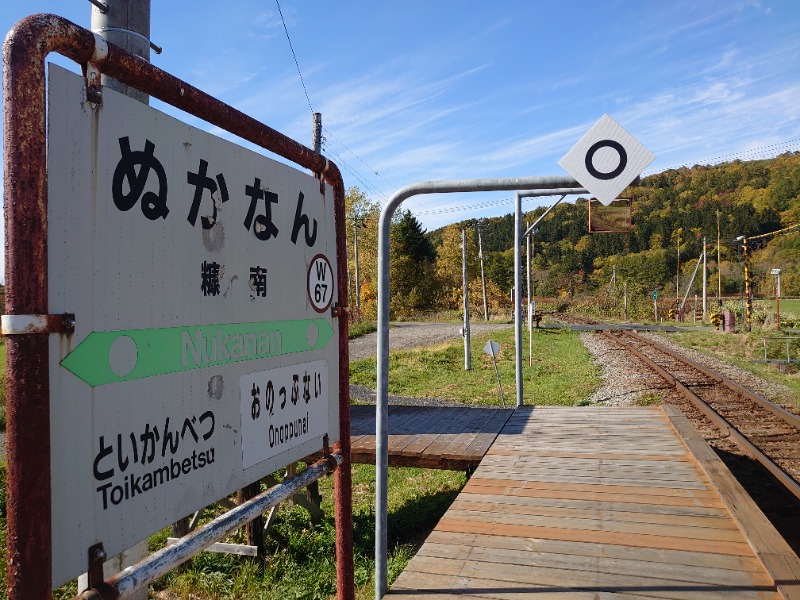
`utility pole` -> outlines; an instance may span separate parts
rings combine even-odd
[[[321,155],[322,135],[321,131],[322,127],[322,117],[321,113],[315,112],[313,115],[313,122],[312,145],[313,150],[317,153]]]
[[[360,281],[359,268],[358,245],[358,237],[357,232],[359,227],[362,226],[363,222],[360,218],[356,218],[353,225],[354,235],[354,258],[355,280],[355,292],[354,290],[356,309],[356,317],[360,319],[361,314],[360,309]]]
[[[462,265],[463,287],[463,295],[464,325],[463,329],[465,361],[464,366],[465,370],[471,370],[470,332],[469,305],[468,284],[467,253],[466,228],[462,228]]]
[[[151,46],[156,53],[161,53],[161,49],[150,42],[150,26],[151,4],[150,0],[116,0],[112,2],[92,2],[90,22],[90,29],[104,39],[149,62]],[[138,562],[148,556],[147,540],[144,540],[106,561],[103,566],[104,577],[109,577]],[[149,95],[103,74],[101,74],[101,85],[121,93],[144,104],[149,104]],[[188,532],[189,518],[184,518],[173,524],[173,534],[179,537]],[[147,600],[148,592],[146,587],[129,596],[133,600]],[[79,577],[78,589],[87,589],[89,584],[88,574],[84,574]],[[44,561],[50,558],[42,557]]]
[[[151,45],[150,38],[150,24],[151,4],[150,0],[115,0],[114,2],[94,3],[91,10],[91,30],[105,39],[130,53],[138,56],[149,62]],[[102,73],[101,85],[105,87],[120,92],[145,104],[149,104],[149,95],[121,83]],[[152,45],[155,52],[160,53],[162,48]]]
[[[482,249],[482,229],[484,228],[485,224],[479,221],[476,226],[478,235],[479,255],[483,298],[484,316],[487,322],[489,319],[487,298],[484,268],[484,257]]]
[[[624,307],[624,321],[627,322],[628,320],[628,306],[627,287],[627,283],[625,280],[623,283],[623,293],[624,299],[623,297]]]
[[[721,296],[721,273],[720,250],[720,211],[718,210],[716,211],[717,223],[717,257],[718,279],[718,293],[717,297],[718,309],[722,310],[721,309],[722,305]]]
[[[680,293],[679,289],[680,267],[680,241],[681,243],[680,235],[678,235],[677,240],[677,255],[676,278],[676,301],[675,305],[676,311],[676,318],[679,322],[681,318],[679,313]]]
[[[753,305],[748,259],[749,261],[748,244],[748,237],[743,237],[742,242],[743,262],[744,268],[745,290],[745,299],[746,313],[745,317],[746,325],[746,331],[751,332],[752,311]]]
[[[703,263],[702,294],[702,319],[704,323],[707,321],[707,241],[705,236],[703,239]]]

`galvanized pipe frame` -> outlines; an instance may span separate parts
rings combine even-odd
[[[347,281],[345,239],[344,181],[337,166],[318,153],[177,78],[109,43],[105,53],[95,51],[106,44],[93,33],[57,15],[41,14],[22,19],[9,32],[3,46],[3,95],[6,262],[6,315],[48,315],[47,234],[46,107],[45,61],[50,51],[61,54],[86,67],[94,59],[102,72],[207,122],[217,126],[308,169],[333,187],[338,282]],[[10,600],[51,599],[51,516],[48,335],[44,332],[8,336],[7,341],[7,375],[8,531],[7,538],[8,596]],[[339,320],[339,440],[331,450],[343,458],[334,475],[337,571],[337,597],[341,600],[354,598],[352,515],[352,485],[350,455],[348,311],[347,289],[339,284],[338,301],[332,311]]]
[[[184,562],[204,550],[221,537],[251,521],[266,511],[291,497],[296,492],[332,472],[344,460],[340,454],[333,454],[310,466],[301,473],[271,488],[213,520],[200,528],[181,538],[176,542],[154,553],[138,563],[127,568],[104,582],[103,589],[88,590],[76,596],[73,600],[114,600],[124,598],[173,569],[176,563]]]
[[[557,188],[543,189],[533,189],[526,191],[516,191],[515,196],[514,244],[514,285],[515,289],[514,302],[515,337],[515,360],[516,408],[522,407],[524,403],[523,394],[522,352],[522,326],[521,293],[522,285],[521,272],[522,268],[521,257],[521,248],[523,235],[522,224],[522,213],[521,206],[523,198],[539,197],[549,195],[561,195],[560,199],[548,208],[535,222],[529,229],[530,231],[566,197],[566,195],[588,193],[585,189],[580,187],[577,181],[570,179],[571,183],[564,183]]]
[[[766,469],[792,494],[800,501],[800,485],[755,446],[729,422],[720,415],[709,405],[671,374],[658,365],[636,348],[606,331],[600,331],[603,335],[621,345],[633,353],[649,367],[684,396],[688,400],[719,429],[729,435],[748,457],[759,462]],[[727,380],[723,380],[718,383],[724,384]]]
[[[389,280],[390,230],[392,216],[402,202],[413,196],[435,194],[530,190],[529,194],[547,195],[558,194],[561,189],[582,189],[574,178],[561,176],[543,176],[515,178],[429,181],[411,184],[396,191],[382,208],[379,221],[378,256],[377,376],[376,395],[376,451],[375,564],[375,599],[380,600],[387,591],[388,469],[388,410],[389,304],[390,284]],[[521,226],[518,217],[515,222],[515,241],[518,255]],[[515,269],[519,278],[519,257],[515,255]],[[516,346],[521,344],[521,329]],[[521,358],[517,365],[521,368]]]

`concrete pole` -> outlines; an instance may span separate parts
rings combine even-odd
[[[150,58],[150,0],[117,0],[105,3],[108,8],[104,13],[97,4],[91,6],[90,29],[106,40],[149,62]],[[103,577],[109,577],[138,562],[148,556],[147,540],[143,540],[132,547],[109,559],[103,565]],[[102,73],[101,82],[102,86],[112,89],[145,104],[149,104],[149,95],[124,84]],[[133,600],[147,600],[148,592],[146,587],[129,596]],[[88,574],[84,574],[79,577],[79,589],[86,589],[88,585]],[[182,531],[184,523],[182,521],[173,525]],[[44,556],[42,560],[50,560]]]
[[[702,295],[702,316],[703,322],[707,322],[707,251],[707,244],[705,236],[703,239],[703,267],[702,288],[703,286]]]
[[[483,225],[479,223],[477,227],[479,250],[479,257],[480,263],[483,299],[484,315],[486,321],[490,320],[489,319],[486,286],[484,270],[484,258],[482,248],[482,231]]]
[[[357,231],[361,223],[359,219],[354,220],[354,258],[355,280],[355,290],[354,290],[356,309],[356,314],[357,318],[361,318],[360,305],[360,279],[359,268],[358,245]]]
[[[718,309],[721,312],[722,303],[721,298],[721,268],[720,255],[721,257],[720,248],[720,211],[718,210],[716,211],[717,221],[717,258],[718,280],[718,292],[717,299]]]
[[[624,310],[623,317],[625,322],[629,321],[628,320],[628,306],[627,287],[627,283],[625,280],[623,283],[624,305]]]
[[[463,289],[463,307],[464,315],[463,319],[464,355],[464,367],[467,371],[471,370],[470,328],[469,307],[468,275],[467,262],[467,245],[466,228],[462,228],[462,267]]]
[[[322,127],[322,118],[321,113],[315,112],[313,115],[313,122],[312,145],[313,150],[319,154],[321,154],[322,135],[321,131]]]
[[[91,30],[110,42],[122,48],[130,53],[138,56],[149,62],[150,58],[150,24],[151,4],[150,0],[117,0],[108,3],[109,9],[105,14],[97,5],[92,5],[91,14]],[[146,104],[149,104],[149,95],[121,83],[103,74],[101,81],[102,85],[119,92]]]

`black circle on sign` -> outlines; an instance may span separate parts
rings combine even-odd
[[[585,161],[585,165],[588,172],[594,177],[601,180],[608,180],[613,179],[622,173],[627,165],[627,154],[623,146],[619,143],[613,140],[606,139],[597,142],[590,147],[586,154]],[[619,155],[619,165],[612,171],[605,173],[598,171],[593,164],[593,159],[595,152],[604,147],[610,147],[617,151]]]

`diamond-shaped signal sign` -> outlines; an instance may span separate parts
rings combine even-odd
[[[608,115],[604,115],[592,127],[558,163],[562,167],[593,195],[605,205],[609,205],[617,196],[623,190],[655,159],[655,155],[630,134]]]

